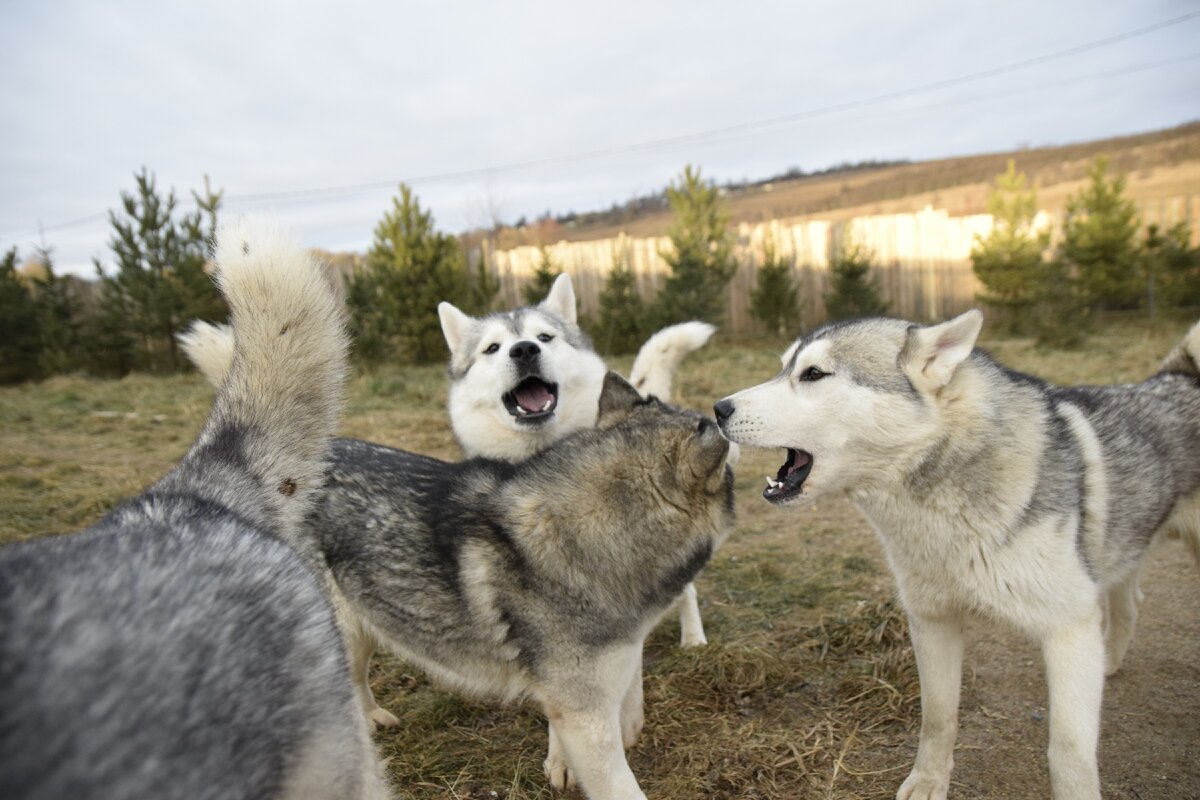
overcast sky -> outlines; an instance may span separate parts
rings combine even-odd
[[[1200,118],[1200,17],[1088,51],[979,80],[767,126],[636,149],[625,147],[822,109],[1007,65],[1115,36],[1200,10],[1200,2],[1061,0],[871,2],[491,2],[266,3],[262,2],[6,2],[0,4],[0,242],[28,254],[42,222],[61,269],[91,273],[91,257],[107,258],[108,223],[103,218],[62,226],[113,209],[143,164],[184,198],[208,176],[231,197],[384,182],[383,187],[331,194],[226,203],[227,213],[270,210],[314,247],[364,249],[399,180],[409,180],[443,229],[459,230],[500,218],[603,207],[660,188],[689,161],[719,180],[772,175],[794,165],[810,170],[859,159],[928,158],[1088,139],[1161,128]],[[413,179],[607,150],[606,155],[430,180]]]

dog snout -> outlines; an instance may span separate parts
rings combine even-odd
[[[528,365],[535,361],[540,353],[540,348],[536,342],[525,340],[518,342],[511,347],[509,352],[510,358],[519,363],[519,364]]]
[[[718,423],[723,425],[734,412],[735,408],[731,400],[727,398],[718,402],[713,406],[714,414]]]

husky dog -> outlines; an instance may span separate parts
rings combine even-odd
[[[1004,368],[974,346],[983,320],[976,310],[939,325],[920,326],[897,320],[876,319],[828,325],[795,342],[783,355],[783,371],[774,379],[720,401],[714,406],[721,427],[732,440],[751,446],[786,449],[786,460],[762,494],[773,505],[796,505],[828,493],[845,491],[877,531],[907,612],[922,686],[922,726],[916,762],[897,798],[946,798],[952,766],[961,676],[964,624],[977,621],[1007,623],[1037,639],[1044,653],[1050,700],[1049,770],[1055,798],[1099,798],[1097,747],[1103,681],[1120,666],[1135,625],[1141,560],[1151,543],[1169,531],[1182,534],[1200,559],[1200,324],[1193,328],[1152,378],[1130,386],[1058,388]]]
[[[541,304],[475,319],[445,301],[438,308],[443,332],[451,354],[448,371],[450,379],[449,412],[452,428],[464,454],[518,463],[566,436],[596,424],[598,399],[607,368],[577,323],[576,300],[570,276],[561,274]],[[641,393],[669,403],[673,374],[685,356],[705,344],[715,331],[714,326],[696,321],[665,327],[644,344],[635,361],[630,380]],[[688,583],[679,601],[682,648],[706,644],[694,586]]]
[[[217,253],[219,283],[231,307],[236,339],[233,363],[203,430],[181,462],[159,482],[83,533],[30,541],[0,549],[0,796],[7,798],[384,798],[388,793],[349,674],[333,608],[311,563],[317,545],[302,547],[297,535],[322,483],[329,442],[338,421],[347,345],[340,308],[319,268],[303,251],[271,230],[244,223],[223,227]]]
[[[726,464],[729,446],[710,419],[644,399],[620,377],[610,373],[599,400],[597,427],[585,429],[517,464],[481,459],[449,463],[355,440],[336,441],[326,494],[310,523],[349,610],[370,638],[460,690],[506,700],[529,697],[542,706],[550,722],[551,745],[547,768],[557,786],[576,780],[594,800],[644,798],[622,752],[636,737],[642,725],[640,664],[644,637],[726,537],[733,524],[732,472]]]

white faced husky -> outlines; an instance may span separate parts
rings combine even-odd
[[[442,302],[438,309],[444,335],[451,353],[449,411],[452,426],[463,453],[516,463],[526,459],[573,432],[595,426],[599,398],[607,368],[577,323],[576,300],[570,276],[561,274],[541,304],[477,318],[465,314],[450,303]],[[664,328],[647,341],[640,350],[631,372],[631,383],[645,396],[652,395],[669,402],[673,376],[684,356],[705,344],[716,329],[710,324],[694,321]],[[688,584],[679,603],[682,648],[706,644],[694,586]]]
[[[1104,675],[1119,668],[1136,620],[1140,560],[1153,541],[1171,530],[1182,534],[1200,560],[1200,327],[1194,327],[1152,378],[1132,386],[1058,388],[1003,368],[974,346],[983,318],[976,310],[939,325],[924,327],[897,320],[873,319],[825,326],[793,344],[783,355],[783,370],[775,379],[722,400],[714,408],[726,436],[745,445],[786,449],[786,460],[762,494],[776,505],[798,505],[826,493],[845,491],[877,531],[908,615],[922,689],[922,728],[916,762],[897,798],[946,798],[953,761],[965,623],[978,620],[1007,623],[1033,636],[1043,648],[1050,696],[1050,771],[1055,798],[1098,798],[1097,742]]]

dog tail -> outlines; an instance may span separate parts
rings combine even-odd
[[[215,389],[219,388],[228,373],[234,357],[234,341],[232,328],[226,324],[213,324],[197,320],[186,330],[178,335],[177,339],[187,357]]]
[[[185,491],[215,501],[267,529],[280,531],[290,539],[296,532],[322,482],[329,445],[339,423],[348,347],[343,307],[325,270],[303,248],[268,223],[243,220],[223,226],[217,236],[215,280],[230,306],[232,325],[223,332],[211,326],[199,334],[195,325],[186,341],[189,354],[218,388],[212,412],[192,449],[157,489]],[[212,357],[197,358],[198,351]]]
[[[1163,362],[1160,368],[1160,372],[1175,372],[1200,376],[1200,322],[1197,322],[1189,331],[1182,340],[1171,352]]]
[[[691,321],[667,327],[654,334],[641,348],[634,362],[630,376],[630,382],[644,396],[653,395],[666,402],[670,399],[674,375],[682,361],[687,355],[705,345],[716,330],[716,326],[700,321]]]

